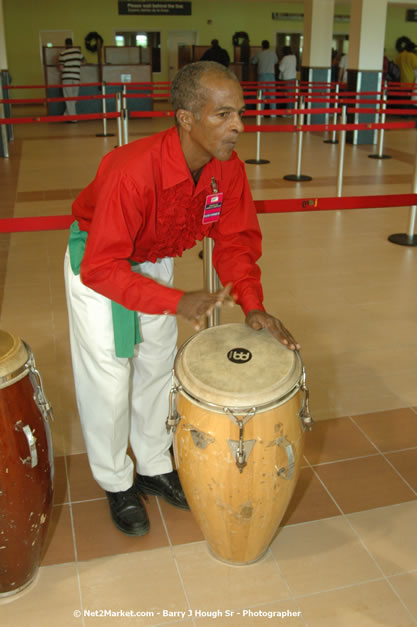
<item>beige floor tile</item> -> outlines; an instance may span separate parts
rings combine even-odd
[[[280,624],[296,627],[300,627],[305,625],[300,608],[296,601],[289,600],[280,602],[258,606],[248,607],[244,605],[241,609],[233,610],[220,610],[221,614],[215,615],[216,609],[211,610],[212,616],[208,616],[200,618],[195,609],[193,613],[196,619],[196,624],[199,627],[205,627],[210,625],[223,626],[239,627],[257,625],[263,625]]]
[[[370,556],[360,543],[355,533],[344,518],[333,518],[325,520],[287,527],[281,530],[271,546],[271,550],[293,594],[297,595],[308,594],[353,584],[381,577],[381,573]]]
[[[309,627],[381,627],[410,627],[416,623],[386,582],[374,582],[308,597],[304,597],[298,600],[305,620]]]
[[[188,610],[187,602],[179,580],[174,559],[169,548],[98,559],[80,564],[81,589],[84,608],[92,610],[131,610],[135,612],[150,613],[154,615],[133,617],[129,619],[123,619],[122,624],[147,625],[161,624],[164,620],[163,611],[180,612]],[[106,625],[115,625],[115,619],[110,617],[91,618],[86,619],[86,624],[94,623]]]
[[[242,606],[242,598],[248,606],[263,603],[268,603],[288,598],[288,589],[280,574],[275,561],[269,553],[256,564],[245,566],[236,566],[225,564],[212,557],[205,542],[174,547],[173,552],[178,564],[179,570],[191,607],[207,611],[217,608],[221,610],[238,608]]]
[[[56,627],[80,626],[80,619],[73,613],[80,610],[80,599],[76,566],[71,564],[41,567],[38,576],[32,585],[19,596],[9,601],[0,601],[0,610],[1,624],[5,626],[19,626],[44,627],[52,624]]]
[[[386,575],[392,575],[415,569],[417,568],[417,541],[415,531],[415,523],[417,512],[417,502],[411,502],[352,514],[347,517]]]
[[[417,571],[412,572],[401,575],[398,575],[390,578],[389,581],[415,619],[417,620]]]

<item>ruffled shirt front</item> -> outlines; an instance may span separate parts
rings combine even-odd
[[[176,127],[113,150],[102,160],[95,178],[79,195],[73,204],[73,215],[78,221],[80,229],[89,233],[81,268],[81,277],[84,284],[129,309],[150,314],[174,313],[184,290],[167,287],[131,270],[130,260],[139,263],[146,261],[154,262],[159,258],[181,256],[183,252],[207,235],[214,239],[213,263],[223,284],[232,283],[232,292],[246,313],[252,309],[263,309],[259,267],[256,262],[261,253],[261,235],[254,205],[243,165],[234,152],[228,161],[221,162],[213,158],[203,169],[196,186],[185,161]],[[202,224],[206,196],[213,193],[212,179],[214,179],[219,192],[223,192],[223,203],[219,221],[211,224]]]

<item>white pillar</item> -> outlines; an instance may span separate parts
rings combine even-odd
[[[5,38],[4,18],[3,5],[3,0],[0,0],[0,69],[8,69],[7,56]]]
[[[351,5],[350,31],[349,42],[348,69],[371,71],[381,71],[383,63],[384,47],[386,24],[387,8],[388,0],[352,0]]]
[[[333,38],[334,4],[334,0],[304,0],[304,37],[302,63],[303,67],[325,68],[329,68],[331,64],[331,53]]]

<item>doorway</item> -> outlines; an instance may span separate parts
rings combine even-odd
[[[178,50],[179,46],[191,46],[196,44],[198,35],[197,31],[168,31],[167,41],[168,53],[168,80],[171,82],[178,70]]]

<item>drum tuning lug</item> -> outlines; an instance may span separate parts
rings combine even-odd
[[[51,419],[53,422],[53,414],[51,406],[45,395],[41,376],[36,366],[36,362],[29,346],[25,343],[24,343],[28,353],[29,357],[25,365],[29,370],[29,378],[31,381],[34,391],[34,399],[45,420]]]
[[[174,433],[179,422],[181,418],[178,413],[176,409],[175,400],[175,396],[177,392],[181,389],[177,386],[173,386],[170,390],[169,397],[169,413],[166,422],[166,427],[168,434],[172,430],[173,434]]]
[[[232,440],[228,440],[228,444],[240,473],[241,473],[247,464],[247,461],[252,450],[256,440],[238,441]]]
[[[303,431],[309,430],[310,431],[312,430],[313,420],[310,412],[309,405],[309,390],[306,384],[306,374],[305,369],[303,369],[302,378],[301,389],[304,393],[304,398],[299,413],[299,417],[302,425]]]

